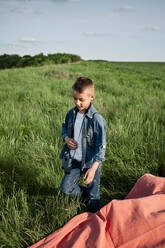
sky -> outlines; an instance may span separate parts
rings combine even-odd
[[[35,54],[44,53],[45,55],[55,53],[70,53],[80,55],[83,60],[96,59],[112,61],[165,61],[165,0],[0,0],[0,54],[18,54],[22,56],[26,54],[34,55]]]

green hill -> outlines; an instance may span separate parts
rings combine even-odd
[[[74,106],[72,96],[71,87],[77,76],[86,76],[94,80],[96,91],[96,98],[93,103],[107,121],[107,140],[106,161],[103,163],[101,181],[102,206],[114,199],[123,199],[139,177],[145,173],[159,174],[160,167],[165,165],[165,63],[136,63],[96,61],[81,61],[80,63],[13,69],[0,70],[0,180],[0,247],[26,247],[59,228],[75,215],[89,209],[78,199],[65,197],[59,193],[59,186],[63,173],[59,156],[62,145],[62,140],[60,136],[62,122],[68,109]]]

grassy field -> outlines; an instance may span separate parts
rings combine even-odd
[[[96,88],[96,97],[94,104],[98,111],[103,115],[107,122],[107,141],[106,160],[102,166],[101,187],[102,206],[106,204],[113,199],[123,199],[139,177],[145,173],[151,173],[159,176],[159,168],[165,164],[165,63],[128,63],[93,61],[82,61],[81,63],[47,66],[32,68],[4,70],[0,70],[0,201],[0,248],[26,247],[61,227],[72,217],[89,209],[79,199],[66,197],[59,193],[59,185],[63,174],[59,153],[63,144],[60,135],[62,122],[68,109],[74,106],[71,94],[71,87],[77,76],[88,76],[94,81]]]

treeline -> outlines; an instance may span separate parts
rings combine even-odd
[[[64,53],[60,53],[44,55],[45,54],[41,53],[33,56],[28,55],[20,56],[16,54],[10,55],[6,54],[0,55],[0,69],[13,68],[17,68],[29,66],[38,66],[50,64],[60,64],[67,63],[76,62],[81,60],[81,57],[77,55]]]

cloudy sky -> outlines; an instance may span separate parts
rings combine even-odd
[[[29,54],[33,55],[43,52],[44,54],[62,52],[71,53],[80,55],[84,59],[103,59],[111,61],[165,61],[165,0],[0,0],[0,54],[18,54],[22,55]]]

